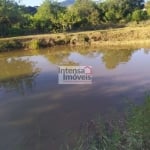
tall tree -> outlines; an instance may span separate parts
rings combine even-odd
[[[18,5],[15,1],[11,0],[0,0],[0,34],[1,36],[5,36],[5,35],[9,34],[9,29],[14,25],[18,23],[19,23],[19,22],[21,19],[21,13]]]
[[[37,12],[34,17],[35,19],[38,23],[39,25],[39,22],[42,22],[43,29],[44,27],[45,29],[44,25],[44,21],[47,28],[49,23],[49,26],[52,26],[48,29],[52,28],[53,25],[54,27],[54,28],[58,26],[59,22],[58,19],[59,21],[59,14],[65,11],[65,8],[59,5],[60,4],[55,1],[47,0],[45,0],[42,5],[38,8]]]
[[[80,22],[79,24],[83,27],[91,25],[95,25],[99,23],[99,15],[98,8],[96,4],[96,3],[91,0],[76,0],[75,3],[72,8],[74,9],[74,12],[75,10],[80,18]]]

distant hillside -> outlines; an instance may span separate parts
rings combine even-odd
[[[60,3],[62,6],[69,6],[73,4],[74,4],[75,0],[65,0]]]
[[[30,14],[33,15],[37,12],[38,6],[20,6],[21,10],[26,14]]]
[[[27,8],[26,6],[26,11],[31,14],[35,14],[37,11],[38,6],[33,6],[35,7],[29,6]]]

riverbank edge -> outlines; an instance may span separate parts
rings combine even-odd
[[[6,38],[0,38],[0,52],[4,51],[20,49],[28,50],[44,48],[58,46],[62,45],[77,46],[123,46],[140,45],[146,45],[146,46],[150,45],[150,26],[148,27],[128,27],[116,29],[103,30],[91,31],[72,33],[65,33],[51,34],[35,35],[25,36]]]

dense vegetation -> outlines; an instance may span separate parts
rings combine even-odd
[[[89,30],[94,29],[100,29],[108,26],[114,24],[118,25],[120,24],[124,24],[131,21],[136,21],[137,23],[142,20],[150,19],[150,4],[149,0],[144,7],[144,0],[107,0],[103,1],[95,2],[91,0],[76,0],[74,4],[70,6],[66,7],[63,6],[59,3],[55,1],[49,0],[44,0],[40,7],[27,7],[20,4],[13,0],[0,0],[0,36],[3,37],[7,36],[24,35],[42,33],[51,33],[69,31]]]

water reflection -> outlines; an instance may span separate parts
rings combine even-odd
[[[36,63],[31,61],[28,57],[21,58],[11,57],[9,58],[1,58],[0,61],[0,88],[3,88],[9,90],[15,90],[23,94],[26,89],[30,90],[33,88],[34,84],[34,80],[38,73],[39,73],[40,69],[36,67],[35,68]]]
[[[78,65],[78,64],[68,59],[71,53],[72,52],[67,50],[69,49],[64,49],[66,50],[56,51],[48,51],[48,52],[45,56],[50,62],[56,65]]]
[[[134,50],[106,50],[102,52],[103,56],[102,55],[102,59],[105,64],[106,68],[111,69],[116,68],[118,64],[119,65],[121,63],[123,63],[128,62],[131,58],[131,57],[134,52]]]
[[[29,90],[33,89],[33,87],[35,83],[35,79],[38,74],[43,67],[47,66],[46,70],[49,70],[48,67],[51,68],[53,67],[48,65],[51,65],[47,63],[43,66],[38,66],[40,62],[40,60],[36,59],[36,61],[32,60],[32,56],[36,57],[40,56],[44,59],[46,59],[51,63],[55,65],[89,65],[87,64],[92,65],[98,64],[96,66],[97,70],[102,62],[104,63],[106,68],[109,69],[115,69],[120,63],[124,63],[129,61],[130,60],[132,55],[135,51],[135,50],[128,49],[118,50],[110,49],[112,50],[89,50],[88,48],[84,48],[76,49],[77,48],[70,49],[65,47],[65,48],[53,50],[39,51],[34,52],[36,51],[23,52],[22,54],[17,52],[11,53],[5,53],[0,55],[0,87],[9,90],[16,90],[23,94],[27,89]],[[148,50],[144,50],[144,52],[148,54]],[[91,61],[95,61],[94,64],[91,64],[90,60]],[[83,64],[81,63],[84,62]]]
[[[58,65],[78,65],[79,63],[70,59],[69,58],[71,54],[75,52],[81,55],[86,57],[93,58],[100,57],[105,65],[106,68],[109,69],[113,69],[117,67],[120,63],[124,63],[129,61],[130,60],[132,55],[136,50],[130,49],[125,49],[119,50],[121,49],[102,50],[90,50],[87,48],[77,49],[67,49],[66,47],[66,49],[54,51],[49,51],[48,54],[45,55],[48,59],[51,62]]]
[[[135,102],[139,102],[143,100],[144,92],[148,89],[150,89],[150,73],[149,66],[150,62],[149,55],[149,49],[146,50],[142,49],[138,50],[126,49],[119,50],[119,49],[94,49],[63,48],[61,47],[54,50],[28,51],[0,54],[0,115],[0,150],[14,150],[18,149],[25,150],[58,150],[61,144],[65,143],[66,141],[65,135],[71,130],[75,134],[79,131],[80,125],[88,120],[93,119],[97,113],[110,116],[110,110],[114,109],[120,112],[123,110],[127,97]],[[57,65],[89,65],[93,66],[93,83],[90,85],[58,85],[57,80]],[[1,97],[1,90],[6,89],[3,95]],[[30,94],[21,95],[20,93],[25,93],[25,92]],[[10,89],[15,89],[11,92],[9,92]],[[69,136],[70,139],[74,136]]]

